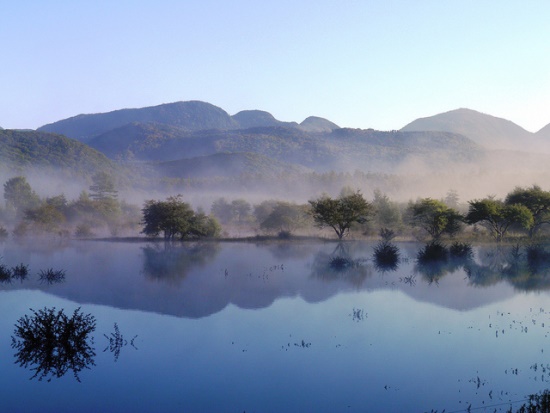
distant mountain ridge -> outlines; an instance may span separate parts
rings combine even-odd
[[[223,130],[245,129],[259,127],[272,127],[276,126],[300,128],[299,124],[295,122],[283,122],[276,119],[268,112],[257,110],[247,110],[239,112],[232,116],[222,109],[209,103],[198,101],[187,101],[164,104],[156,106],[134,109],[122,109],[104,113],[79,115],[42,126],[36,130],[41,131],[62,134],[71,138],[86,142],[97,136],[132,123],[157,123],[192,131],[216,129]],[[339,127],[333,123],[323,118],[307,119],[304,128],[309,131],[314,124],[326,130]]]
[[[532,149],[541,142],[540,138],[543,134],[534,134],[527,131],[511,121],[485,114],[469,109],[462,108],[424,118],[419,118],[403,127],[400,131],[442,131],[460,134],[489,149],[501,149],[524,150]],[[548,133],[550,136],[550,127]]]

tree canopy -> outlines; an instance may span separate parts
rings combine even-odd
[[[505,200],[505,205],[521,204],[528,208],[533,217],[533,222],[529,229],[529,236],[532,237],[536,235],[544,224],[550,223],[550,191],[543,191],[538,185],[534,185],[529,188],[524,188],[516,187],[512,192],[508,194]]]
[[[466,216],[466,222],[473,224],[479,223],[488,229],[498,242],[502,241],[508,230],[514,224],[518,224],[523,228],[529,230],[533,224],[533,216],[530,210],[526,206],[519,204],[506,204],[502,201],[491,198],[485,198],[485,199],[470,201],[468,214]]]
[[[338,198],[334,199],[328,196],[323,196],[315,200],[308,201],[311,207],[311,213],[316,225],[320,228],[329,227],[333,229],[340,240],[348,233],[351,226],[355,223],[364,223],[374,214],[374,209],[371,204],[364,199],[359,190],[355,192],[347,195],[343,194]]]
[[[418,227],[426,231],[432,238],[436,239],[440,238],[443,234],[454,235],[460,230],[460,225],[462,221],[462,216],[454,209],[449,207],[441,201],[430,198],[424,198],[418,200],[409,206],[410,224],[415,227]]]
[[[169,197],[166,201],[147,200],[142,210],[143,216],[142,222],[144,226],[142,232],[148,236],[155,237],[162,233],[166,240],[180,239],[192,237],[210,237],[218,235],[220,228],[216,220],[201,213],[195,214],[190,205],[182,201],[181,195]]]

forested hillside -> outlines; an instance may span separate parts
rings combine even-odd
[[[103,154],[79,142],[61,135],[42,132],[13,130],[0,130],[0,159],[3,166],[15,169],[34,168],[51,168],[67,170],[80,175],[90,175],[100,170],[113,171],[120,168]]]

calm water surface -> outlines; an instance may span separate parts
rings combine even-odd
[[[77,241],[68,243],[1,244],[2,263],[9,268],[23,262],[29,266],[28,278],[0,282],[0,390],[2,411],[17,412],[415,412],[431,411],[504,411],[527,395],[549,387],[550,277],[547,270],[510,272],[504,258],[507,253],[487,247],[475,249],[475,262],[419,267],[414,260],[420,244],[398,243],[402,258],[397,270],[378,270],[372,259],[374,243],[219,243],[173,245],[98,241]],[[70,315],[77,308],[96,319],[96,328],[88,340],[92,363],[76,373],[68,366],[66,374],[57,377],[54,369],[33,378],[40,356],[22,365],[12,340],[17,321],[36,310],[54,307]],[[40,272],[49,269],[66,271],[63,282],[39,280]],[[334,256],[347,257],[357,265],[339,270],[332,269],[329,262]]]

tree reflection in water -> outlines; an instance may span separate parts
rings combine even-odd
[[[71,317],[67,316],[62,309],[57,312],[55,308],[46,308],[36,311],[31,309],[32,315],[26,315],[20,318],[15,325],[14,336],[12,336],[12,347],[17,351],[14,356],[16,360],[15,363],[34,372],[32,379],[36,378],[40,381],[46,378],[48,382],[54,377],[60,378],[71,370],[76,380],[80,382],[79,372],[94,364],[95,351],[91,344],[93,340],[90,335],[96,328],[96,318],[90,314],[83,314],[78,307]]]
[[[330,281],[339,279],[347,281],[356,286],[361,286],[367,277],[372,276],[372,267],[366,264],[367,259],[359,258],[354,258],[349,249],[349,244],[339,242],[331,254],[320,252],[315,255],[312,266],[312,275],[321,279]]]
[[[206,243],[161,243],[150,245],[142,248],[144,258],[143,271],[147,277],[154,279],[176,281],[184,278],[190,269],[196,266],[204,265],[214,259],[220,249],[217,243],[206,242]]]

